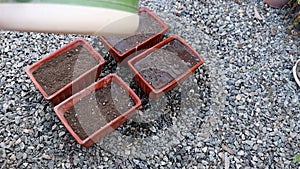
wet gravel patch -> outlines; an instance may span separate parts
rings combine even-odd
[[[182,84],[159,100],[150,100],[133,82],[128,68],[117,64],[106,51],[98,38],[93,36],[84,36],[107,61],[101,76],[114,72],[121,76],[135,91],[142,98],[143,106],[130,121],[89,149],[79,146],[57,118],[50,104],[44,99],[24,72],[24,68],[71,41],[81,35],[65,35],[0,31],[0,38],[0,148],[0,168],[170,168],[298,168],[299,164],[292,163],[292,157],[300,151],[300,100],[300,90],[292,76],[292,67],[300,56],[299,38],[288,34],[286,28],[289,21],[282,18],[288,9],[281,10],[270,8],[260,0],[253,1],[247,0],[243,1],[237,0],[228,1],[222,0],[177,1],[169,0],[164,1],[142,0],[139,5],[150,8],[171,27],[167,35],[179,34],[204,57],[206,63]],[[255,7],[264,20],[260,20],[254,17]]]

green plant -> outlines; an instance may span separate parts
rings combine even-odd
[[[293,162],[295,163],[300,162],[300,154],[298,154],[293,157]],[[299,2],[300,0],[297,1]]]

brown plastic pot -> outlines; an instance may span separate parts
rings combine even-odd
[[[132,36],[125,36],[127,37],[122,36],[116,37],[118,36],[99,36],[102,41],[105,47],[116,61],[120,63],[121,62],[128,56],[132,54],[137,51],[144,49],[147,49],[153,46],[163,40],[165,34],[169,28],[169,26],[163,22],[160,18],[156,16],[153,12],[146,8],[143,8],[139,9],[140,20],[140,24],[136,34]],[[158,24],[155,26],[159,26],[159,30],[150,33],[142,29],[147,28],[146,23],[149,24]],[[151,18],[147,20],[141,16],[143,16]],[[134,43],[136,44],[131,44]]]
[[[109,75],[101,79],[85,89],[77,93],[58,105],[54,107],[54,110],[61,121],[66,128],[79,144],[88,147],[92,146],[96,143],[101,139],[121,125],[134,114],[135,110],[141,107],[141,101],[131,88],[119,77],[115,74],[109,74]],[[83,140],[74,130],[68,122],[65,116],[69,111],[77,105],[82,99],[87,98],[87,100],[96,95],[96,92],[103,89],[113,83],[118,84],[126,93],[131,98],[133,103],[132,107],[125,112],[118,112],[119,115],[112,120],[107,122],[107,123],[88,136]],[[90,117],[91,119],[88,120],[89,123],[84,125],[91,125],[94,117]],[[83,111],[89,111],[89,106],[84,106]],[[80,117],[86,116],[85,112],[81,112],[82,116]],[[99,112],[104,109],[99,108]],[[102,114],[107,112],[101,112]],[[101,98],[108,96],[106,95]],[[117,102],[118,104],[122,102]],[[89,118],[85,117],[83,118]]]
[[[50,101],[54,106],[60,103],[64,100],[69,97],[73,94],[83,89],[91,84],[97,80],[101,72],[102,68],[105,63],[105,61],[102,56],[100,56],[98,52],[82,38],[79,38],[66,45],[47,56],[43,58],[39,61],[33,64],[25,69],[26,72],[37,88],[42,94],[46,100]],[[38,82],[37,77],[33,74],[37,71],[41,71],[38,69],[44,64],[49,63],[53,59],[59,56],[64,55],[71,50],[75,50],[73,49],[77,47],[81,47],[84,48],[87,54],[95,58],[96,62],[95,66],[79,75],[64,86],[53,93],[47,93],[42,84]],[[45,76],[55,76],[56,75],[51,75],[45,72]],[[74,55],[69,55],[72,56]],[[54,67],[55,69],[55,64]]]
[[[266,3],[270,6],[276,8],[280,8],[289,2],[291,0],[264,0],[265,4]]]
[[[183,81],[201,65],[204,63],[204,59],[193,49],[181,38],[177,35],[173,35],[132,59],[127,62],[134,76],[134,79],[137,85],[152,99],[156,99],[162,96],[167,92],[171,90]]]

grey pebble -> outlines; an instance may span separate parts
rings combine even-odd
[[[54,167],[54,161],[49,161],[47,166],[49,169],[53,169]]]
[[[65,135],[65,132],[63,131],[61,132],[59,132],[58,136],[61,137]]]

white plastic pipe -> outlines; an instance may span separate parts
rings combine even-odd
[[[124,11],[105,8],[94,7],[74,5],[54,4],[30,3],[0,3],[0,29],[7,30],[29,31],[40,32],[69,33],[89,34],[93,35],[122,34],[127,35],[134,34],[138,27],[139,23],[139,18],[138,14]]]

